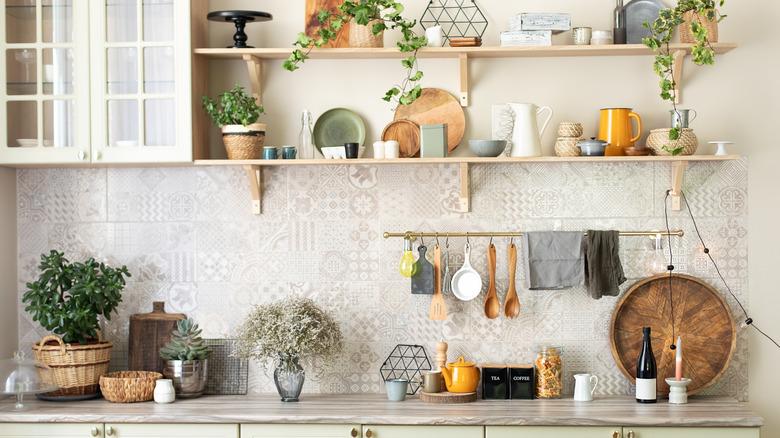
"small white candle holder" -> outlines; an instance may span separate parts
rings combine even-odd
[[[735,144],[733,143],[735,142],[727,141],[710,141],[709,144],[717,145],[717,149],[714,155],[717,156],[722,156],[729,155],[728,151],[727,150],[727,146]]]
[[[670,404],[688,404],[687,386],[691,383],[691,379],[685,378],[678,380],[675,378],[668,378],[664,380],[670,386],[669,401]]]

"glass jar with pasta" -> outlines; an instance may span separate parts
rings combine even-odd
[[[561,397],[562,389],[562,361],[559,347],[544,346],[539,349],[535,363],[536,373],[536,397],[542,399],[553,399]]]

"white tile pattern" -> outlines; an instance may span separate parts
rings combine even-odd
[[[670,176],[669,164],[606,164],[581,163],[472,166],[472,213],[457,212],[458,166],[321,166],[267,169],[264,173],[266,191],[262,216],[251,215],[248,190],[242,168],[100,169],[18,170],[19,294],[35,275],[38,256],[52,247],[63,250],[73,259],[95,256],[116,264],[126,264],[133,274],[117,317],[107,327],[108,336],[117,343],[113,367],[122,367],[126,354],[127,315],[149,310],[151,300],[165,300],[170,311],[186,312],[200,321],[208,336],[225,336],[233,332],[251,305],[269,302],[288,295],[309,296],[337,316],[346,337],[345,351],[332,362],[317,361],[308,367],[306,392],[382,392],[379,365],[396,343],[420,343],[433,358],[435,342],[445,337],[450,343],[452,353],[463,352],[478,361],[531,362],[535,344],[552,343],[563,347],[567,393],[572,391],[570,375],[585,370],[600,376],[599,394],[629,394],[632,388],[614,365],[608,341],[609,322],[616,299],[591,300],[583,289],[552,292],[519,291],[523,311],[518,319],[489,321],[482,315],[481,299],[464,304],[446,296],[450,318],[442,323],[427,320],[429,297],[409,295],[409,285],[395,272],[402,242],[382,240],[382,231],[415,229],[438,230],[577,230],[590,228],[663,229],[663,203]],[[747,173],[744,161],[692,164],[684,185],[702,231],[739,299],[747,300]],[[673,240],[677,269],[702,277],[724,292],[695,237],[690,220],[682,212],[672,212],[672,227],[686,229],[686,237]],[[729,371],[706,393],[747,398],[747,344],[742,334]],[[622,242],[622,256],[630,283],[647,274],[649,239],[626,238]],[[250,393],[274,392],[271,373],[253,363],[250,382]],[[44,333],[21,309],[19,344],[26,348]],[[507,286],[506,239],[498,239],[498,291],[502,300]],[[463,262],[463,239],[450,239],[450,261],[455,269]],[[486,240],[474,240],[473,264],[484,274]]]

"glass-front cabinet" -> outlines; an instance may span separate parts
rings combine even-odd
[[[0,164],[134,163],[167,162],[187,162],[192,160],[191,120],[189,0],[5,0],[1,28],[4,55],[0,57],[0,70],[5,77],[0,83],[0,97],[5,110],[0,120]]]

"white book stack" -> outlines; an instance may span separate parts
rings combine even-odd
[[[507,32],[502,32],[500,36],[500,43],[502,47],[533,46],[552,46],[552,31],[509,31]]]
[[[509,31],[501,33],[500,38],[501,46],[507,47],[520,46],[548,46],[552,45],[552,34],[571,30],[571,18],[570,14],[557,13],[520,13],[509,18]]]

